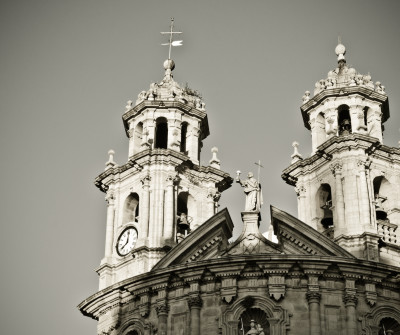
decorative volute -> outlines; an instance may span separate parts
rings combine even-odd
[[[354,133],[358,133],[375,137],[382,143],[382,138],[383,124],[389,117],[388,99],[385,92],[385,87],[379,82],[373,83],[370,74],[364,75],[360,74],[353,68],[348,66],[345,59],[346,49],[344,45],[339,43],[335,49],[338,62],[336,69],[329,71],[326,79],[322,79],[316,82],[314,90],[314,96],[313,98],[308,90],[302,98],[303,103],[301,110],[305,127],[311,131],[312,135],[312,153],[317,152],[317,147],[333,136],[346,136]]]

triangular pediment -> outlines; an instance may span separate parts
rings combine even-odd
[[[278,237],[280,248],[281,246],[283,253],[288,254],[314,255],[329,256],[336,256],[350,258],[355,258],[352,254],[347,251],[330,239],[300,220],[283,211],[271,206],[271,221],[273,225],[274,233]]]
[[[199,261],[207,259],[217,258],[220,251],[225,249],[228,245],[228,241],[232,236],[233,224],[231,218],[227,209],[223,209],[205,222],[192,232],[183,240],[169,251],[153,268],[152,270],[165,268],[172,265],[188,263],[195,261]]]

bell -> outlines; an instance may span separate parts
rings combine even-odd
[[[377,207],[376,210],[376,219],[379,220],[385,220],[387,219],[387,215],[386,211],[382,210],[384,209],[380,207]]]
[[[328,201],[325,205],[321,207],[324,211],[324,216],[322,220],[321,221],[322,226],[327,229],[328,228],[332,226],[333,226],[333,215],[331,210],[330,209],[330,208],[332,205],[331,201]]]
[[[178,226],[183,230],[188,230],[190,225],[189,224],[187,216],[185,213],[181,213],[181,214],[178,218]]]
[[[379,196],[379,194],[376,194],[375,197],[376,219],[379,220],[386,220],[387,218],[387,212],[383,209],[382,204],[383,202],[387,200],[387,198],[382,196]]]

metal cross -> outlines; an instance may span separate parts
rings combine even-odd
[[[182,45],[182,40],[174,41],[172,40],[173,34],[182,34],[182,32],[173,31],[174,23],[174,18],[171,18],[170,32],[161,32],[161,34],[165,35],[169,35],[169,41],[170,42],[161,44],[162,45],[164,46],[167,45],[169,46],[169,50],[168,59],[171,59],[171,47],[174,46],[178,46]]]
[[[263,167],[265,166],[261,165],[261,161],[259,160],[257,164],[257,162],[254,164],[258,166],[258,184],[260,180],[260,167],[265,168]]]

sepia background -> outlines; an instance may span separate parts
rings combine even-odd
[[[326,78],[328,71],[336,67],[335,48],[339,34],[347,50],[346,61],[363,75],[370,71],[373,81],[382,81],[389,97],[391,117],[386,124],[384,144],[397,147],[400,139],[400,36],[399,4],[397,0],[369,1],[363,0],[341,1],[218,1],[48,0],[2,0],[0,6],[0,151],[1,176],[0,245],[1,268],[0,285],[0,333],[9,335],[96,334],[96,321],[81,315],[75,306],[98,289],[98,279],[95,271],[104,253],[106,210],[104,195],[93,184],[94,178],[104,170],[108,149],[115,149],[115,160],[121,165],[127,161],[128,145],[121,119],[128,99],[135,101],[138,93],[163,77],[163,63],[169,51],[160,44],[166,41],[159,32],[168,30],[171,16],[175,18],[176,29],[183,31],[183,46],[172,50],[172,57],[176,64],[174,79],[201,92],[206,104],[211,135],[204,142],[201,163],[207,165],[211,157],[210,147],[218,146],[222,169],[235,176],[237,170],[258,172],[254,162],[261,160],[264,167],[260,172],[264,198],[262,232],[268,229],[270,204],[297,216],[295,191],[280,178],[281,171],[290,164],[293,140],[300,142],[300,152],[305,158],[311,153],[311,136],[304,127],[300,112],[301,98],[306,90],[312,91],[317,80]],[[221,208],[228,207],[238,235],[241,228],[240,212],[244,207],[243,190],[235,183],[221,197]]]

